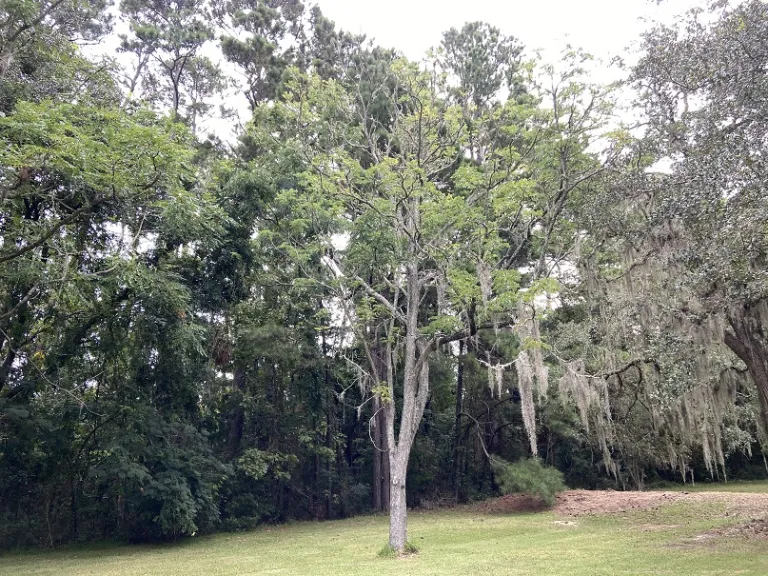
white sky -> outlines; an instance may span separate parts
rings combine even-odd
[[[603,62],[592,64],[593,81],[606,82],[618,79],[616,69],[608,70],[608,63],[613,56],[623,56],[631,65],[635,60],[631,45],[639,40],[640,34],[652,21],[671,22],[673,17],[694,6],[706,6],[707,0],[429,0],[308,0],[319,5],[325,16],[336,22],[337,26],[350,32],[364,34],[378,45],[396,49],[412,60],[420,61],[428,49],[439,44],[443,32],[453,27],[460,28],[466,21],[484,21],[521,40],[529,56],[536,50],[541,50],[545,60],[556,63],[560,51],[568,44],[585,50]],[[204,131],[211,130],[228,140],[234,133],[235,127],[214,117],[201,121]],[[113,36],[99,46],[88,48],[89,53],[114,54],[117,40]],[[246,102],[242,95],[231,95],[226,102],[240,110],[243,120],[248,116]]]
[[[465,22],[478,20],[488,22],[506,34],[519,38],[528,49],[543,49],[547,54],[557,51],[568,43],[586,50],[596,57],[606,60],[617,55],[626,55],[626,46],[638,39],[641,32],[647,25],[641,18],[670,22],[672,16],[680,13],[693,6],[704,6],[706,0],[665,0],[659,4],[654,0],[404,0],[314,0],[326,15],[344,29],[354,33],[364,33],[382,46],[395,48],[403,52],[409,59],[420,60],[428,48],[438,45],[443,32],[453,27],[459,28]]]

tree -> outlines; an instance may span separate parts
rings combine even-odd
[[[169,109],[174,120],[186,122],[195,132],[199,120],[211,108],[210,99],[222,91],[224,82],[221,72],[211,59],[201,53],[204,46],[214,38],[212,7],[204,0],[123,0],[120,5],[122,18],[129,26],[130,33],[121,35],[120,51],[131,55],[131,68],[122,74],[122,83],[127,92],[125,103],[135,99],[156,103]]]
[[[6,114],[13,110],[14,103],[21,100],[36,101],[47,99],[68,101],[87,95],[107,101],[115,97],[114,84],[102,67],[90,62],[79,53],[73,42],[97,40],[110,29],[111,20],[105,12],[107,3],[103,1],[76,2],[65,1],[41,1],[3,2],[0,6],[1,23],[0,28],[0,109]]]
[[[499,90],[503,87],[510,92],[513,98],[525,91],[518,73],[522,49],[522,45],[513,37],[506,37],[496,28],[482,22],[467,23],[459,30],[452,28],[444,33],[440,48],[441,64],[459,80],[455,90],[457,100],[466,106],[470,104],[480,111],[498,96]]]
[[[298,0],[233,0],[225,3],[228,34],[221,37],[221,47],[223,55],[238,67],[245,77],[245,95],[252,110],[260,104],[274,98],[282,80],[282,74],[286,68],[297,63],[305,34],[302,19],[304,12],[304,5]]]
[[[557,290],[544,265],[537,274],[522,275],[515,267],[538,257],[549,262],[539,248],[551,249],[568,196],[601,170],[587,160],[579,167],[576,153],[592,120],[578,114],[579,95],[572,91],[571,125],[580,129],[567,141],[574,163],[542,160],[561,133],[556,128],[563,112],[538,118],[536,109],[511,100],[487,113],[478,122],[487,131],[492,125],[499,135],[488,146],[483,164],[465,161],[466,133],[462,110],[446,100],[447,89],[441,77],[403,61],[392,64],[391,118],[387,124],[371,119],[360,91],[312,76],[298,76],[286,91],[285,98],[258,118],[259,139],[273,147],[278,143],[305,162],[306,169],[295,186],[277,195],[275,211],[288,215],[277,229],[260,233],[294,258],[299,273],[323,286],[364,351],[357,362],[385,411],[391,476],[390,547],[401,553],[407,544],[405,482],[409,458],[430,393],[430,364],[434,356],[452,343],[476,337],[479,331],[515,327],[520,337],[518,374],[528,391],[545,377],[537,339],[527,332],[536,295]],[[380,337],[386,345],[384,355],[374,354],[373,344]],[[535,437],[533,420],[525,422],[530,436]],[[526,395],[530,413],[534,396]],[[564,165],[574,172],[563,173],[559,167]],[[552,169],[559,177],[548,180]],[[351,126],[348,118],[360,119]]]
[[[765,439],[766,415],[766,302],[764,221],[766,173],[761,159],[765,154],[764,64],[768,55],[759,39],[765,34],[766,6],[760,2],[747,2],[735,7],[715,2],[708,14],[699,9],[689,12],[675,27],[657,26],[644,37],[644,54],[631,74],[646,131],[640,138],[632,139],[616,172],[608,174],[580,217],[590,230],[583,243],[581,272],[588,304],[579,344],[572,333],[567,337],[581,352],[592,378],[584,376],[585,365],[573,366],[574,383],[579,379],[584,406],[614,406],[603,414],[602,443],[605,465],[610,467],[623,460],[634,485],[642,485],[645,468],[666,463],[687,478],[691,473],[697,451],[712,478],[726,473],[726,453],[750,452],[757,437]],[[651,432],[664,443],[637,440]],[[617,448],[611,456],[605,437]],[[619,425],[609,430],[610,419]]]
[[[89,62],[72,41],[96,39],[110,21],[102,13],[104,2],[5,3],[2,49],[8,66],[1,72],[3,116],[0,131],[3,144],[0,196],[0,433],[3,469],[1,487],[2,542],[14,545],[47,544],[111,534],[126,537],[174,537],[213,523],[217,515],[216,491],[222,470],[208,443],[191,423],[198,417],[195,386],[206,372],[201,325],[191,313],[189,292],[178,272],[191,244],[215,244],[223,216],[207,199],[203,172],[192,169],[191,137],[185,127],[142,109],[119,110],[120,95],[109,64]]]
[[[494,132],[495,127],[490,123],[479,124],[478,120],[488,115],[490,111],[499,106],[499,92],[503,88],[512,94],[513,98],[518,98],[525,92],[520,59],[522,47],[514,38],[503,36],[498,29],[481,22],[466,23],[460,30],[453,28],[443,34],[443,38],[437,53],[437,60],[448,75],[452,100],[462,108],[467,132],[467,145],[470,158],[473,162],[483,163],[487,150],[495,147],[498,136]],[[458,501],[460,488],[459,475],[460,456],[459,441],[462,416],[464,412],[464,356],[471,347],[460,341],[457,356],[457,388],[456,395],[452,476],[454,480],[454,497]],[[487,422],[486,427],[493,426]]]
[[[763,199],[768,176],[762,159],[766,152],[765,98],[765,65],[768,55],[762,39],[766,32],[767,6],[761,2],[746,2],[733,8],[722,2],[712,5],[718,18],[712,24],[704,24],[701,10],[688,13],[684,35],[660,26],[645,37],[646,55],[633,72],[649,119],[649,137],[658,147],[658,155],[672,160],[671,174],[663,180],[670,185],[659,206],[665,219],[682,226],[680,248],[675,255],[685,271],[684,279],[701,305],[703,316],[722,314],[727,323],[721,338],[745,364],[758,392],[764,425],[768,427],[768,351],[766,337],[766,302],[768,287],[764,274],[768,249],[765,240],[766,205]]]
[[[758,429],[768,346],[764,181],[765,5],[751,1],[690,14],[679,29],[656,28],[645,37],[645,53],[632,73],[647,131],[636,137],[625,128],[610,129],[612,90],[589,83],[590,56],[569,48],[558,65],[524,61],[519,42],[482,22],[450,30],[422,67],[343,29],[299,0],[126,0],[119,2],[0,2],[0,471],[0,541],[12,545],[48,545],[104,538],[155,540],[292,519],[323,519],[388,508],[392,550],[407,551],[407,507],[437,500],[482,497],[508,490],[537,491],[547,498],[560,488],[558,466],[572,486],[643,486],[648,475],[719,478],[757,463],[751,451],[768,437]],[[235,145],[195,135],[227,82],[246,93],[252,116]],[[101,39],[114,18],[121,22],[120,58],[96,61],[82,53],[76,43]],[[218,54],[238,76],[228,79],[214,62]]]

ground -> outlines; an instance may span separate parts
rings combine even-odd
[[[407,575],[601,576],[657,575],[682,576],[768,576],[768,483],[727,486],[728,491],[702,491],[701,487],[665,492],[602,492],[570,491],[560,496],[553,511],[532,511],[533,502],[523,497],[507,497],[450,510],[411,513],[409,539],[421,549],[420,554],[399,560],[377,557],[387,537],[387,518],[378,516],[323,523],[303,523],[262,529],[252,532],[190,539],[182,543],[154,546],[71,548],[52,552],[13,554],[0,557],[0,574],[19,576],[156,576],[242,576],[259,574],[365,576]]]

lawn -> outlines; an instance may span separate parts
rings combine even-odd
[[[79,547],[50,552],[3,555],[0,559],[1,576],[141,576],[240,576],[261,574],[358,576],[417,575],[593,576],[647,575],[768,576],[768,540],[702,535],[708,530],[741,521],[725,514],[726,504],[707,502],[674,502],[661,508],[573,518],[558,517],[552,512],[506,515],[484,515],[467,508],[444,511],[411,513],[409,539],[421,549],[418,555],[401,559],[381,558],[376,555],[386,541],[387,521],[386,517],[366,517],[323,523],[304,523],[261,529],[249,533],[229,534],[190,539],[181,543],[155,546]],[[768,492],[768,484],[762,483],[762,491]],[[760,490],[751,484],[750,491]]]

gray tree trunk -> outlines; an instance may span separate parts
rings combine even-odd
[[[383,436],[379,418],[380,402],[379,397],[374,396],[372,403],[373,415],[372,419],[373,455],[373,478],[372,482],[373,500],[373,507],[375,511],[382,511],[382,460],[388,456],[382,452],[382,440]]]
[[[407,539],[406,477],[410,453],[427,401],[429,390],[429,365],[427,359],[429,352],[414,336],[410,344],[414,349],[418,348],[421,353],[421,361],[417,363],[415,351],[411,361],[406,359],[400,427],[397,444],[394,439],[394,402],[390,401],[386,406],[387,418],[387,432],[389,444],[390,482],[390,523],[389,546],[399,554],[405,551]]]
[[[381,477],[380,481],[381,493],[381,510],[389,512],[390,508],[390,486],[391,480],[390,471],[389,452],[388,435],[386,434],[387,424],[385,411],[381,411],[379,415],[380,423],[380,428],[383,432],[382,437],[381,468]]]
[[[464,367],[463,357],[464,351],[464,342],[459,342],[459,350],[457,364],[457,383],[455,412],[454,433],[452,451],[452,478],[453,484],[454,500],[458,503],[459,499],[460,485],[460,458],[461,430],[461,415],[463,411],[463,403],[464,387],[463,383]]]
[[[732,312],[727,316],[733,331],[726,331],[724,340],[726,345],[743,361],[757,389],[761,412],[761,422],[764,433],[768,434],[768,349],[762,336],[763,328],[757,314],[745,306],[742,310]]]
[[[398,552],[404,551],[407,543],[407,518],[406,495],[406,481],[408,458],[408,454],[402,454],[392,450],[390,458],[391,475],[390,492],[390,518],[389,547]]]

